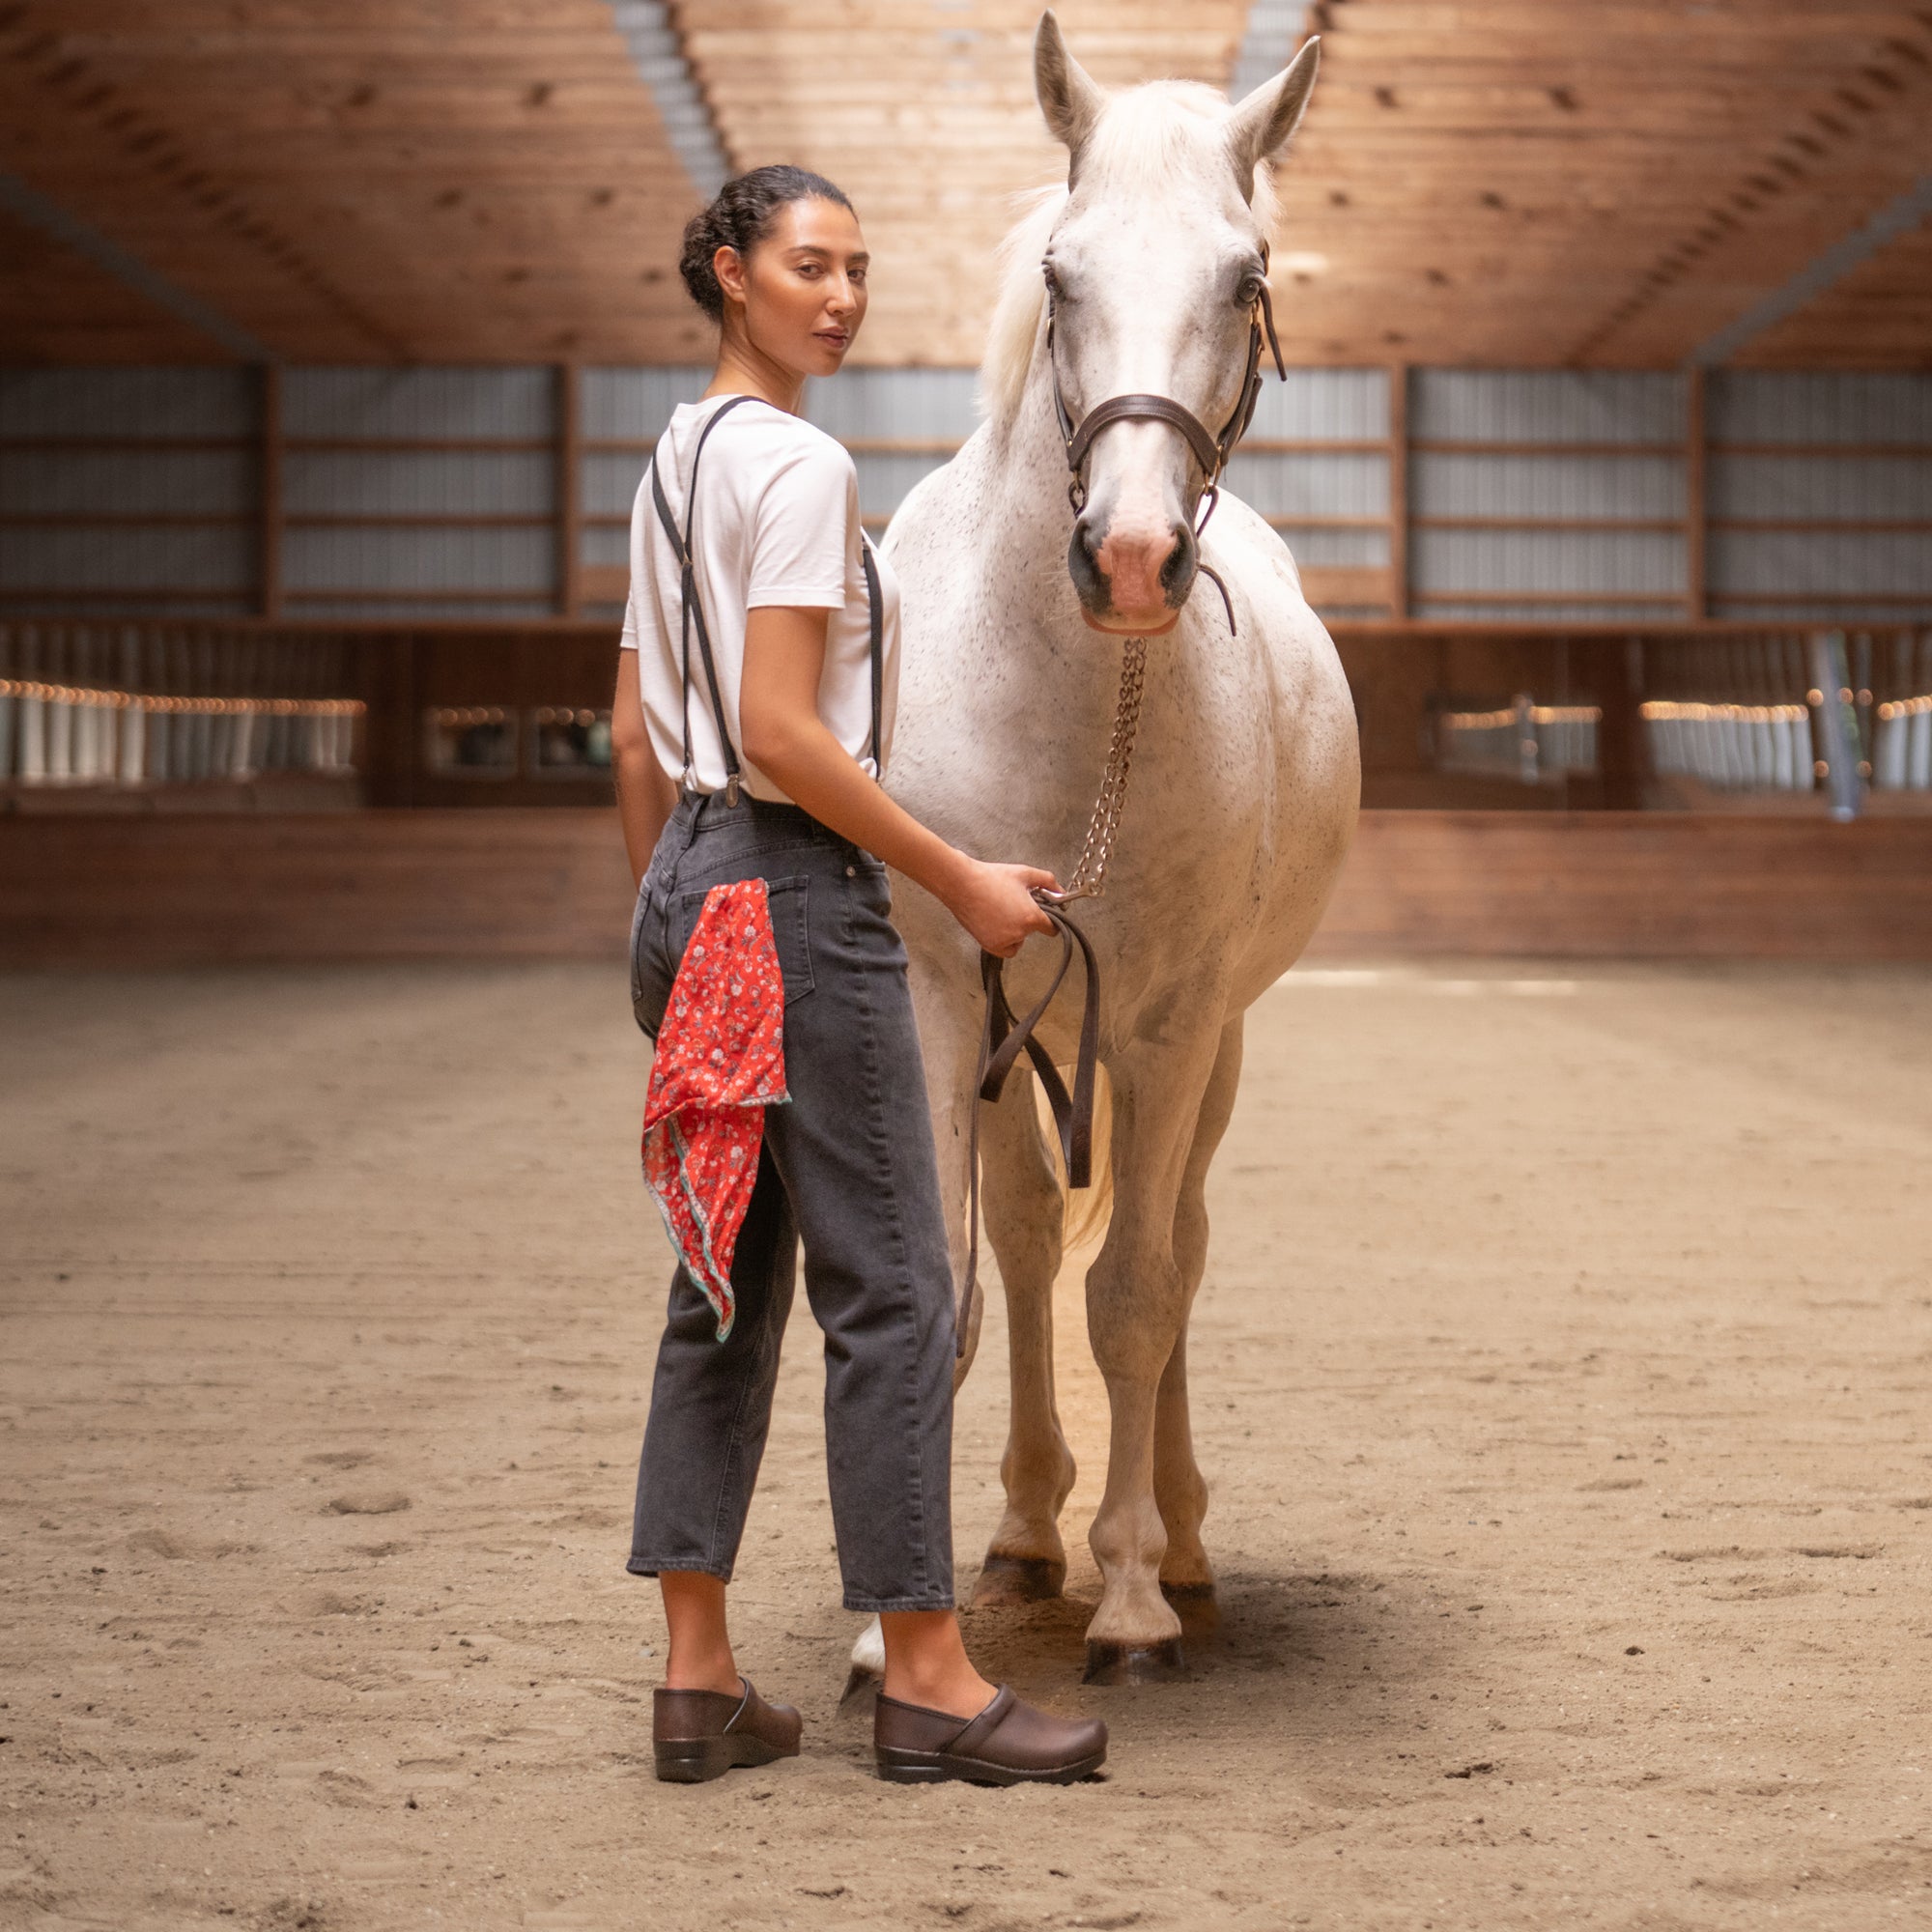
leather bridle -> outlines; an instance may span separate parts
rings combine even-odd
[[[1046,350],[1054,406],[1069,469],[1068,499],[1077,516],[1087,501],[1086,461],[1096,434],[1111,423],[1125,420],[1156,420],[1180,432],[1206,479],[1192,528],[1198,541],[1218,500],[1219,480],[1229,459],[1253,418],[1263,380],[1260,357],[1264,335],[1280,379],[1286,382],[1286,369],[1274,325],[1266,272],[1268,250],[1264,241],[1261,246],[1263,270],[1259,292],[1250,312],[1250,335],[1241,390],[1235,408],[1216,435],[1180,402],[1154,393],[1125,393],[1099,402],[1075,424],[1062,389],[1055,349],[1056,313],[1054,288],[1048,264],[1041,263],[1047,278]],[[1221,591],[1233,632],[1234,618],[1226,584],[1211,567],[1197,562],[1197,571],[1209,577]]]

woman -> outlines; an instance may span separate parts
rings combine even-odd
[[[952,1605],[950,1497],[953,1290],[903,946],[891,923],[887,864],[937,896],[981,947],[1005,957],[1050,923],[1030,895],[1051,873],[974,859],[917,823],[880,788],[897,686],[897,590],[889,565],[865,543],[850,455],[798,415],[805,378],[837,373],[866,315],[867,256],[851,204],[828,181],[778,165],[738,177],[687,227],[680,269],[694,299],[722,328],[717,369],[703,398],[674,411],[632,516],[632,586],[611,729],[620,810],[639,892],[632,942],[634,1009],[655,1040],[688,940],[721,886],[760,879],[781,982],[785,1104],[770,1107],[728,1281],[709,1300],[685,1264],[674,1275],[641,1460],[630,1571],[660,1579],[670,1636],[666,1687],[655,1694],[658,1776],[690,1782],[798,1751],[798,1713],[764,1702],[739,1673],[726,1625],[726,1591],[763,1447],[800,1237],[808,1295],[826,1339],[828,1467],[846,1607],[880,1615],[888,1662],[874,1729],[880,1775],[903,1780],[1061,1781],[1089,1773],[1105,1757],[1105,1725],[1052,1719],[982,1680],[966,1656]]]

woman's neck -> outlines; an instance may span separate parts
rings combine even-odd
[[[726,394],[744,394],[758,398],[789,413],[801,414],[805,376],[773,360],[727,325],[722,337],[718,359],[711,382],[704,392],[705,399]]]

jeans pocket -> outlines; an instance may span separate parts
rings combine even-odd
[[[770,920],[787,1008],[810,993],[814,987],[810,942],[809,874],[765,879]],[[675,956],[681,960],[711,887],[696,887],[679,893],[673,936]]]
[[[630,952],[630,988],[634,1015],[640,1030],[655,1042],[674,972],[665,954],[666,903],[648,876],[640,889],[631,929]]]

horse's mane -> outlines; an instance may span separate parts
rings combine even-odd
[[[1187,170],[1225,165],[1221,141],[1229,105],[1221,95],[1200,82],[1164,81],[1146,84],[1111,98],[1083,153],[1083,171],[1100,173],[1125,192],[1154,192],[1173,185]],[[1048,239],[1069,195],[1065,185],[1054,185],[1018,197],[1024,213],[1000,244],[997,297],[980,371],[980,392],[981,412],[999,425],[1010,422],[1020,403],[1044,303],[1044,286],[1039,268]],[[1251,203],[1264,238],[1272,234],[1278,206],[1269,166],[1257,167]]]

